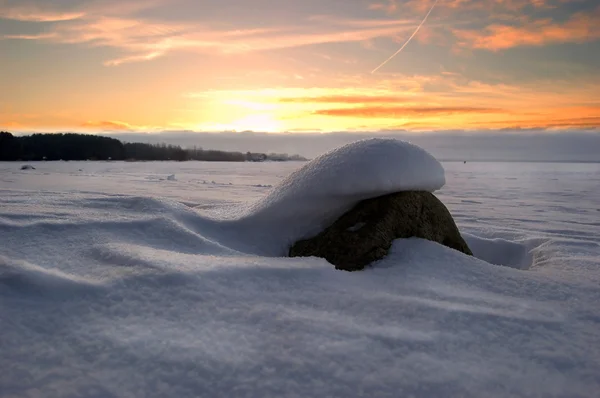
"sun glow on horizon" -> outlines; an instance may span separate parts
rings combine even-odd
[[[0,102],[0,129],[24,131],[127,131],[134,132],[175,130],[292,132],[299,131],[339,131],[493,129],[600,129],[600,28],[600,7],[595,0],[522,0],[500,1],[462,0],[382,0],[348,1],[342,9],[329,2],[264,2],[230,1],[237,13],[224,13],[222,4],[208,2],[200,8],[195,0],[179,0],[175,8],[170,0],[149,1],[125,0],[104,2],[17,0],[0,3],[0,52],[3,56],[0,83],[4,94]]]
[[[250,115],[235,121],[230,124],[229,127],[231,130],[240,131],[250,131],[273,132],[280,132],[282,129],[282,125],[279,121],[274,118],[272,114],[268,113],[263,113],[261,114],[256,114]]]

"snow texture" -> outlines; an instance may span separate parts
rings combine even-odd
[[[34,162],[36,170],[21,171],[11,163],[0,163],[0,397],[10,397],[436,397],[594,397],[600,389],[600,171],[600,164],[498,163],[444,163],[448,183],[435,194],[446,204],[475,253],[475,258],[421,239],[396,240],[389,256],[364,272],[345,273],[318,258],[283,258],[258,256],[249,236],[253,217],[257,236],[269,225],[268,206],[251,206],[274,193],[299,164],[284,163],[220,164],[196,162]],[[177,179],[169,182],[164,176],[175,174]]]

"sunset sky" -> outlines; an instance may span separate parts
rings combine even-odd
[[[294,132],[301,131],[340,131],[494,129],[510,128],[593,129],[600,128],[600,6],[597,0],[439,0],[420,30],[401,52],[375,72],[412,35],[433,4],[433,0],[39,0],[0,0],[0,129],[14,131],[154,131],[170,130]]]

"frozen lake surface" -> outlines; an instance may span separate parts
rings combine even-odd
[[[31,162],[36,170],[19,170],[23,163],[0,163],[0,396],[5,397],[456,397],[597,397],[600,385],[600,164],[444,162],[446,185],[435,194],[446,204],[477,257],[473,258],[434,243],[416,239],[396,241],[388,257],[362,273],[339,272],[321,258],[295,259],[257,253],[248,242],[262,236],[264,224],[240,232],[231,218],[247,205],[260,199],[303,163],[101,162]]]

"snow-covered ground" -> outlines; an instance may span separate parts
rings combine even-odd
[[[365,272],[350,273],[338,271],[321,259],[283,258],[251,249],[264,236],[265,220],[236,229],[236,220],[215,220],[239,213],[240,205],[256,210],[274,188],[303,163],[99,162],[33,162],[34,170],[19,170],[23,163],[0,163],[0,397],[514,397],[596,397],[600,390],[600,164],[504,163],[444,163],[446,185],[435,193],[448,207],[477,258],[473,258],[434,243],[416,239],[397,241],[388,257]]]

